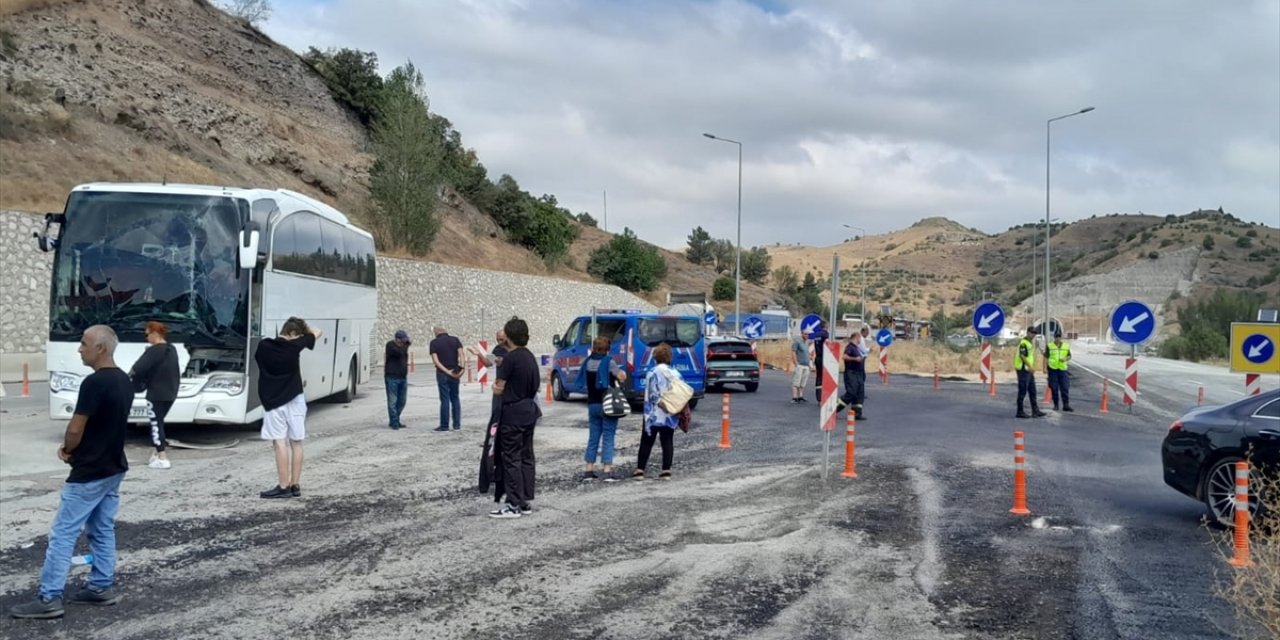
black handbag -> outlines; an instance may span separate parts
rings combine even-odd
[[[604,416],[612,418],[620,418],[628,415],[630,411],[630,405],[623,390],[616,385],[616,381],[613,381],[610,386],[605,392],[602,403],[602,412]]]

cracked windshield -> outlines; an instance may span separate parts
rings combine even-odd
[[[73,194],[67,208],[67,221],[59,239],[55,269],[50,339],[75,341],[84,329],[94,324],[109,324],[124,338],[140,338],[147,320],[160,320],[168,324],[176,337],[194,343],[232,346],[245,340],[247,279],[237,269],[235,247],[239,218],[236,201],[229,198],[165,194],[112,193],[81,192]]]

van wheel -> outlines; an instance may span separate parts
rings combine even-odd
[[[568,400],[568,393],[564,386],[559,373],[553,373],[551,381],[553,396],[554,400],[559,401],[564,401]]]
[[[346,388],[337,395],[338,402],[347,403],[351,402],[357,397],[357,363],[355,357],[350,362],[348,374],[348,380]]]
[[[691,411],[696,410],[698,404],[700,399],[698,398],[691,398],[688,403],[689,407]]]

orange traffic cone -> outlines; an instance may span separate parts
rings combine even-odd
[[[551,404],[555,401],[553,400],[552,385],[552,376],[549,370],[547,377],[547,383],[545,386],[545,399],[544,397],[545,404]]]
[[[1044,404],[1048,405],[1052,403],[1052,390],[1046,379],[1045,391]]]

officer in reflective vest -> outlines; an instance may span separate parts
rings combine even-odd
[[[1043,417],[1047,415],[1039,409],[1036,398],[1037,394],[1034,376],[1035,349],[1033,341],[1037,332],[1034,327],[1029,327],[1026,332],[1026,336],[1019,343],[1014,359],[1014,366],[1018,381],[1017,408],[1016,418]],[[1029,416],[1024,410],[1024,397],[1029,399],[1032,412]]]
[[[1051,392],[1054,409],[1058,410],[1060,404],[1063,412],[1073,412],[1069,402],[1069,383],[1068,364],[1071,359],[1070,347],[1068,343],[1063,342],[1061,331],[1055,331],[1053,341],[1047,344],[1045,352],[1046,358],[1048,382]]]

